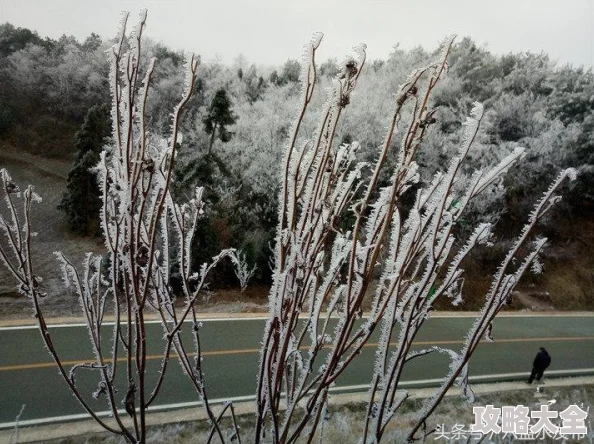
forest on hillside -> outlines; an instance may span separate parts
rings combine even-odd
[[[526,157],[472,206],[457,228],[462,233],[484,220],[496,222],[497,245],[473,252],[466,265],[468,295],[489,283],[480,281],[484,267],[496,268],[511,236],[525,223],[524,217],[562,168],[575,167],[580,178],[563,190],[563,202],[545,219],[542,233],[552,241],[544,257],[546,275],[529,278],[525,285],[568,296],[565,305],[554,304],[556,308],[594,308],[594,260],[589,253],[594,246],[594,72],[579,67],[559,66],[546,55],[528,53],[495,55],[466,38],[459,38],[450,56],[448,74],[435,94],[431,107],[438,110],[427,124],[430,128],[419,162],[424,175],[419,186],[430,180],[434,172],[445,169],[462,136],[461,124],[476,100],[484,104],[485,116],[480,137],[466,169],[472,170],[499,162],[519,146],[526,147]],[[176,196],[186,199],[197,185],[205,186],[206,208],[194,241],[196,264],[209,259],[223,248],[234,247],[245,253],[248,263],[256,267],[253,282],[269,283],[276,223],[281,154],[298,105],[300,64],[291,59],[279,67],[258,67],[239,55],[231,66],[208,61],[199,64],[197,88],[183,115],[175,189]],[[98,236],[98,193],[92,169],[111,133],[107,49],[113,44],[92,33],[83,43],[68,35],[55,40],[39,36],[35,31],[4,24],[0,26],[0,150],[10,146],[27,153],[72,162],[66,192],[59,205],[77,236]],[[408,74],[431,59],[433,54],[421,48],[406,50],[396,48],[387,60],[372,60],[365,65],[352,96],[337,138],[342,143],[360,142],[359,157],[372,161],[381,142],[391,106],[385,91],[395,91]],[[184,55],[161,44],[145,41],[143,51],[158,61],[152,77],[153,88],[146,104],[151,132],[166,136],[170,130],[170,112],[182,89]],[[348,61],[333,59],[321,61],[317,68],[321,85],[313,100],[321,108],[325,98],[323,92]],[[221,265],[212,277],[217,286],[237,285],[231,265]],[[304,123],[313,133],[315,121],[312,117]]]

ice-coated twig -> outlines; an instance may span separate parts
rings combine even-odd
[[[235,274],[239,281],[242,294],[246,289],[249,281],[254,274],[257,268],[255,264],[251,269],[246,259],[246,255],[241,251],[234,251],[230,253],[230,259],[234,266],[234,270]]]
[[[142,35],[146,26],[146,11],[142,11],[137,26],[127,35],[128,14],[123,15],[116,42],[109,52],[110,64],[109,82],[112,101],[113,142],[105,147],[95,171],[101,194],[100,223],[107,253],[104,257],[87,254],[79,269],[61,253],[55,253],[62,268],[64,284],[73,287],[79,299],[94,356],[94,361],[75,365],[69,371],[64,368],[44,319],[39,300],[44,294],[41,289],[41,277],[35,275],[30,248],[33,233],[30,220],[31,205],[40,199],[31,186],[22,192],[4,169],[0,172],[9,219],[0,218],[0,228],[7,242],[0,243],[0,257],[18,283],[19,292],[31,298],[42,337],[68,386],[87,412],[105,429],[135,443],[146,443],[146,411],[161,389],[171,353],[176,355],[203,403],[216,435],[221,442],[226,442],[218,422],[209,404],[200,362],[202,358],[198,328],[193,329],[194,350],[187,350],[181,335],[181,325],[190,317],[198,325],[194,304],[210,272],[231,251],[223,251],[196,273],[191,262],[191,246],[197,221],[202,213],[201,188],[190,202],[180,205],[173,201],[170,191],[179,139],[180,116],[195,87],[198,60],[192,54],[185,59],[186,76],[180,100],[172,112],[171,137],[167,140],[149,131],[146,124],[146,105],[156,61],[152,59],[143,67]],[[161,317],[165,334],[163,340],[163,355],[154,386],[148,387],[152,370],[147,366],[148,352],[146,325],[147,308],[157,309]],[[99,418],[75,384],[75,373],[81,369],[92,369],[98,386],[93,396],[106,402],[115,422],[112,426]],[[178,261],[186,304],[181,310],[176,308],[170,282],[172,261]],[[115,320],[110,341],[106,341],[102,333],[106,309],[113,306]],[[128,387],[123,399],[117,388],[121,384]],[[23,211],[18,210],[15,198],[23,201]],[[126,409],[119,409],[122,401]],[[131,422],[123,421],[125,415]]]

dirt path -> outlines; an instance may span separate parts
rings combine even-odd
[[[72,307],[72,297],[63,291],[61,272],[53,253],[60,250],[78,264],[86,251],[97,251],[98,246],[96,241],[86,238],[75,237],[69,232],[64,213],[56,209],[66,189],[66,178],[71,165],[67,160],[48,159],[25,152],[5,143],[0,143],[0,168],[6,168],[13,180],[22,189],[31,184],[42,198],[41,202],[34,205],[32,209],[32,226],[34,231],[38,233],[32,244],[34,265],[38,274],[44,279],[43,284],[50,295],[57,295],[48,305],[57,302]],[[5,267],[0,266],[0,318],[13,317],[27,318],[31,314],[29,301],[23,301],[15,297],[16,283]],[[5,212],[4,205],[0,205],[0,213]],[[64,313],[70,315],[75,314],[69,310]]]
[[[0,166],[4,167],[5,164],[21,163],[28,171],[35,170],[44,174],[54,176],[57,178],[65,180],[67,178],[68,172],[71,166],[71,162],[62,160],[45,158],[22,151],[11,145],[4,143],[0,143]]]

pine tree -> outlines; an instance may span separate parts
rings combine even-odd
[[[91,170],[99,161],[99,156],[111,132],[111,125],[108,105],[96,105],[89,109],[82,126],[75,136],[76,157],[67,178],[67,190],[64,194],[58,208],[66,213],[67,220],[71,229],[78,234],[95,236],[100,233],[98,225],[100,205],[99,188],[94,174]]]
[[[231,102],[225,89],[218,89],[209,107],[207,116],[203,120],[205,132],[211,135],[208,152],[210,155],[215,139],[217,137],[223,142],[228,142],[234,133],[227,131],[227,125],[233,125],[237,119],[231,108]]]

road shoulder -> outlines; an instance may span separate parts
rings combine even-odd
[[[512,317],[541,317],[545,316],[558,317],[594,317],[594,311],[511,311],[498,314],[497,318]],[[263,312],[259,313],[235,313],[213,312],[207,312],[203,313],[199,313],[198,317],[205,320],[214,319],[258,319],[267,317],[267,313]],[[45,319],[46,323],[49,325],[85,324],[85,319],[81,317],[54,317]],[[4,320],[0,320],[0,328],[5,328],[36,325],[36,320],[32,317],[30,318]],[[437,318],[452,317],[475,317],[480,313],[473,311],[439,311],[432,313],[431,317]],[[159,318],[158,314],[148,314],[145,319],[151,321],[157,321]],[[106,316],[104,322],[113,322],[115,318]]]
[[[98,424],[91,420],[80,420],[82,421],[23,428],[18,429],[18,443],[31,443],[63,440],[77,436],[103,434],[107,434]],[[202,408],[196,407],[189,409],[152,413],[147,416],[147,425],[152,426],[206,420]],[[510,382],[475,384],[471,385],[476,395],[502,392],[517,391],[536,392],[537,386],[515,381],[517,382]],[[587,385],[594,385],[594,375],[578,377],[547,379],[545,387],[583,387]],[[347,393],[345,394],[333,394],[331,403],[336,406],[359,404],[365,403],[368,393]],[[255,405],[251,402],[240,402],[234,404],[236,415],[248,415],[253,413]],[[429,388],[409,389],[409,399],[427,398],[432,395],[435,389]],[[16,430],[0,430],[0,444],[14,442]],[[460,388],[452,388],[445,396],[460,396]],[[216,414],[223,406],[212,406]]]

